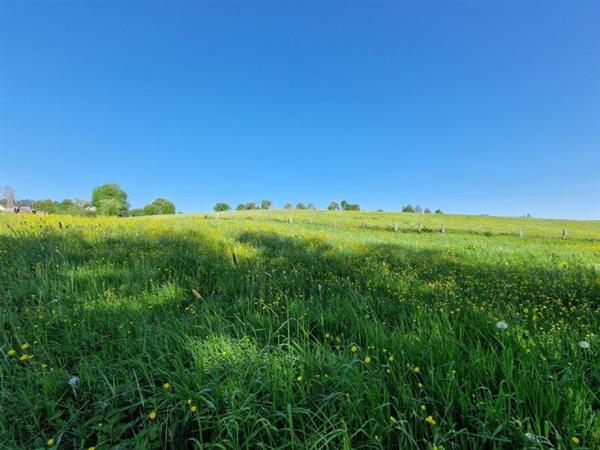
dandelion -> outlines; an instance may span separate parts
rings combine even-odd
[[[154,420],[156,419],[157,415],[156,411],[152,411],[148,416],[148,419],[153,421]]]
[[[168,383],[165,383],[162,385],[163,389],[167,390],[170,389],[171,385],[170,387],[170,383],[166,382]]]
[[[578,445],[580,442],[578,438],[574,436],[570,438],[572,439],[570,440],[574,443],[572,444]]]
[[[49,438],[47,442],[47,446],[49,447],[53,446],[55,442],[53,438]]]
[[[589,342],[585,341],[580,341],[578,344],[580,348],[585,349],[589,349],[590,347],[590,346]]]
[[[191,398],[187,400],[187,404],[190,405],[192,404],[192,399]]]
[[[420,373],[420,368],[418,367],[414,367],[413,370],[413,372],[417,374]]]
[[[20,346],[21,350],[26,350],[31,346],[27,343],[25,343]]]
[[[432,416],[431,415],[429,416],[425,419],[429,424],[433,426],[434,424],[435,426],[436,422]]]
[[[366,356],[364,359],[364,363],[366,364],[370,364],[371,362],[371,358],[370,356]]]
[[[301,375],[300,375],[295,379],[299,382],[301,382],[303,380],[303,376]]]
[[[395,417],[394,416],[390,416],[389,418],[391,423],[397,423],[397,421]]]
[[[14,356],[16,354],[16,350],[12,349],[10,349],[7,354],[9,355],[7,356]]]
[[[392,355],[391,355],[388,357],[388,361],[391,362],[395,361],[394,360],[394,356]]]
[[[86,450],[95,450],[95,447],[90,447]]]
[[[426,407],[425,405],[421,405],[420,407],[421,411],[425,412],[426,411]]]
[[[193,413],[197,411],[197,406],[195,405],[191,405],[190,409],[190,413],[191,412]]]
[[[68,384],[72,387],[74,387],[79,383],[80,379],[79,377],[75,376],[70,376],[68,380]]]
[[[358,351],[358,347],[355,345],[354,344],[351,348],[351,350],[354,354],[355,353]]]
[[[504,321],[499,321],[496,323],[496,327],[500,330],[506,330],[508,328],[508,324]]]
[[[22,354],[19,358],[20,361],[27,361],[29,359],[29,355],[25,354],[23,356]]]

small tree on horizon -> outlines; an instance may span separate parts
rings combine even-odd
[[[332,211],[334,210],[338,210],[340,209],[339,204],[335,201],[331,201],[329,205],[328,206],[328,210]]]
[[[306,209],[306,205],[305,207],[304,203],[300,202],[298,204],[297,202],[296,209],[302,209],[302,210]]]
[[[440,209],[436,209],[435,214],[443,214],[442,210]]]
[[[272,202],[269,200],[263,200],[262,199],[260,208],[265,210],[270,208],[272,206]]]
[[[222,203],[216,203],[213,209],[216,212],[222,212],[227,211],[231,209],[229,205],[226,203]]]
[[[287,202],[286,204],[285,202],[284,209],[292,209],[292,207],[293,207],[291,203]]]

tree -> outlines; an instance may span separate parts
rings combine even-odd
[[[133,217],[142,216],[146,215],[143,208],[135,208],[129,210],[129,215]]]
[[[238,205],[236,209],[238,211],[244,210],[246,209],[246,205],[242,203],[238,204]]]
[[[345,211],[356,211],[360,210],[360,206],[357,204],[351,204],[346,201],[347,200],[342,200],[340,204],[341,205],[341,209]]]
[[[220,212],[227,211],[231,209],[229,205],[226,203],[217,203],[213,208],[215,212]]]
[[[147,215],[154,215],[175,214],[176,210],[175,205],[169,200],[165,198],[156,198],[153,202],[149,204],[144,207],[144,213]]]
[[[92,205],[97,208],[98,213],[104,215],[121,215],[127,212],[129,205],[127,198],[127,194],[116,184],[112,183],[108,183],[94,189],[92,195]],[[115,214],[108,214],[107,211],[113,212]],[[111,202],[106,203],[107,200],[111,200]]]
[[[268,209],[272,206],[272,202],[269,200],[263,200],[262,199],[260,208],[263,209]]]
[[[328,210],[338,210],[340,209],[339,205],[336,201],[332,201],[328,206]]]
[[[415,212],[415,210],[414,208],[410,203],[402,208],[402,212],[407,212],[411,213]]]
[[[297,202],[296,209],[303,209],[301,210],[307,209],[305,205],[303,204],[305,203],[300,202],[298,204]]]
[[[11,207],[15,204],[15,191],[9,186],[4,186],[2,189],[2,195],[5,201],[6,206]]]
[[[119,199],[113,198],[106,198],[99,201],[99,206],[97,206],[97,213],[101,215],[110,216],[115,216],[125,214],[128,209],[123,207],[123,203]]]
[[[286,204],[285,202],[284,209],[292,209],[292,204],[288,202]]]
[[[425,208],[423,212],[426,214],[431,214],[432,212],[429,208]]]
[[[440,209],[436,209],[435,214],[443,214],[442,210]]]
[[[417,213],[422,213],[423,211],[422,207],[420,205],[416,205],[414,209],[414,212]]]
[[[56,211],[56,206],[54,201],[50,199],[45,199],[41,200],[38,200],[33,203],[33,207],[35,210],[44,212],[49,213],[55,213]]]
[[[341,209],[343,210],[347,210],[348,202],[346,200],[342,200],[340,204],[341,205]]]
[[[245,205],[245,209],[248,210],[253,210],[258,209],[256,202],[247,202]]]
[[[312,210],[316,210],[316,207],[312,202],[307,205],[307,209]]]

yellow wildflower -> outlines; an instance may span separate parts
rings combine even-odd
[[[155,420],[157,416],[157,415],[156,411],[152,411],[148,416],[149,419],[151,420]]]
[[[427,417],[426,420],[429,424],[433,426],[434,424],[435,426],[436,422],[432,416],[431,415]]]
[[[20,346],[21,350],[26,350],[31,346],[27,343],[25,343]]]
[[[364,359],[365,364],[370,364],[371,362],[371,358],[370,356],[366,356]]]
[[[162,388],[166,390],[170,389],[170,383],[166,382],[168,383],[164,383],[162,387],[164,387]]]
[[[195,412],[197,411],[197,407],[196,405],[192,405],[190,408],[190,412],[194,413]]]
[[[571,442],[572,440],[573,444],[578,445],[580,443],[579,439],[575,436],[573,437],[571,437]]]
[[[355,345],[354,344],[351,348],[351,350],[354,354],[355,353],[358,351],[358,347]]]
[[[14,349],[10,349],[8,352],[8,356],[13,356],[17,353],[16,352]]]
[[[48,439],[47,444],[49,447],[53,446],[55,442],[53,438],[49,438],[51,439]]]

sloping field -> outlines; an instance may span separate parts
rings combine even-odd
[[[288,211],[276,210],[202,215],[120,219],[0,214],[0,448],[122,449],[137,448],[436,449],[600,449],[600,222],[586,222],[413,214]]]

